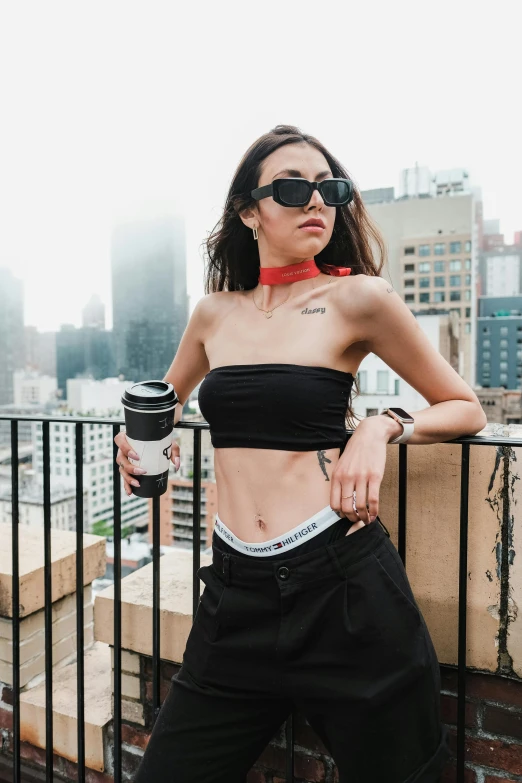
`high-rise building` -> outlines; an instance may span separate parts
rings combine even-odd
[[[482,240],[479,251],[479,262],[478,266],[479,288],[480,294],[495,297],[513,296],[522,293],[522,243],[517,242],[517,233],[513,245],[505,243],[504,235],[500,233],[499,219],[484,220]]]
[[[403,195],[393,201],[374,203],[366,201],[366,191],[361,192],[368,211],[383,235],[387,245],[388,263],[383,272],[412,311],[417,313],[440,314],[453,311],[457,313],[460,321],[460,358],[458,371],[468,383],[474,384],[474,318],[476,302],[475,261],[477,228],[476,221],[477,191],[471,191],[467,183],[467,173],[462,169],[436,173],[430,180],[421,168],[416,179],[411,175],[403,178]],[[415,187],[417,195],[409,193]]]
[[[512,390],[521,388],[522,384],[522,295],[501,297],[487,296],[479,296],[478,305],[477,332],[477,384],[483,387],[501,387]]]
[[[37,327],[25,325],[25,365],[26,369],[36,371],[43,375],[47,375],[52,377],[56,377],[56,332],[52,331],[46,332],[39,332]]]
[[[173,359],[188,320],[188,302],[186,286],[186,267],[184,225],[180,218],[171,216],[147,221],[120,224],[114,228],[112,239],[112,273],[113,327],[115,343],[116,373],[135,380],[163,378]]]
[[[14,276],[9,269],[0,267],[0,405],[12,403],[14,399],[13,376],[15,369],[24,369],[25,361],[24,314],[24,293],[22,281]]]
[[[65,397],[67,380],[77,378],[91,378],[95,380],[101,380],[115,375],[114,366],[113,333],[96,327],[86,327],[78,329],[72,325],[63,325],[56,335],[56,359],[58,387],[62,392],[63,397]]]
[[[93,294],[87,304],[83,309],[82,314],[82,326],[96,328],[104,330],[105,328],[105,306],[100,298],[97,294]]]

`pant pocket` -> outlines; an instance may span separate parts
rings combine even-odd
[[[402,561],[398,553],[391,540],[386,540],[385,544],[375,556],[376,559],[385,576],[389,581],[391,589],[396,591],[402,596],[403,600],[411,606],[417,614],[421,614],[410,584]]]
[[[219,631],[219,616],[227,588],[225,584],[217,575],[214,566],[202,566],[196,573],[205,586],[200,598],[200,602],[194,620],[194,622],[199,624],[209,641],[216,641]]]

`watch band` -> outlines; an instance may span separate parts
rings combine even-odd
[[[388,442],[392,444],[398,444],[407,442],[414,432],[414,425],[413,418],[407,414],[412,421],[406,421],[400,416],[390,409],[386,409],[383,413],[383,415],[387,415],[399,423],[400,423],[403,428],[403,432],[399,436]]]

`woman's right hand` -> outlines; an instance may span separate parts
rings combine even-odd
[[[128,496],[132,494],[131,485],[137,487],[141,486],[134,476],[145,474],[147,471],[131,464],[129,458],[139,460],[139,455],[134,452],[131,445],[128,441],[126,437],[125,431],[121,431],[115,436],[114,441],[119,447],[116,458],[116,462],[119,466],[119,471],[122,476],[124,483],[125,491]]]

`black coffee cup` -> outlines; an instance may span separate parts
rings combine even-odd
[[[139,456],[139,460],[128,459],[132,464],[145,469],[148,473],[135,476],[140,483],[139,487],[131,486],[133,494],[139,497],[152,498],[164,494],[167,490],[174,426],[174,410],[179,401],[172,384],[157,380],[148,380],[131,385],[125,391],[121,399],[124,409],[126,429],[126,438],[133,449]]]

